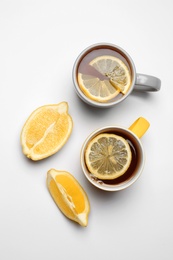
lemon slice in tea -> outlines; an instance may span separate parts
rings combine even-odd
[[[100,134],[93,138],[89,143],[86,149],[85,154],[85,160],[87,167],[90,172],[91,173],[98,178],[104,180],[109,180],[117,178],[124,174],[126,172],[130,165],[132,157],[132,155],[130,147],[127,141],[122,137],[118,135],[103,133],[105,134]]]
[[[110,80],[102,80],[97,77],[92,76],[79,73],[78,74],[78,80],[79,86],[83,93],[89,98],[98,102],[106,102],[111,99],[112,99],[118,95],[120,91],[120,90],[115,88],[109,81]]]
[[[105,56],[101,56],[97,57],[88,64],[92,66],[103,75],[107,76],[108,77],[111,84],[122,93],[125,94],[126,94],[131,84],[131,78],[130,73],[128,68],[123,61],[116,57],[107,55],[103,55]]]

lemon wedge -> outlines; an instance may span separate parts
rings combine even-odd
[[[68,218],[76,222],[82,226],[86,227],[88,223],[88,217],[90,210],[90,205],[88,197],[86,193],[82,187],[76,179],[75,179],[73,175],[66,171],[61,171],[53,169],[50,169],[47,174],[47,186],[50,193],[56,204],[63,214]]]

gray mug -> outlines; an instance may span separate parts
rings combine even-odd
[[[80,53],[75,62],[73,67],[72,76],[75,89],[77,94],[83,101],[92,106],[104,108],[113,106],[121,102],[127,98],[133,90],[141,91],[159,91],[161,87],[161,80],[158,78],[153,76],[142,74],[136,73],[136,69],[133,61],[129,54],[121,48],[113,44],[107,43],[99,43],[92,45],[87,48]],[[131,83],[127,93],[118,98],[110,100],[106,102],[100,102],[90,99],[81,89],[79,85],[78,79],[79,67],[81,63],[85,58],[85,60],[89,59],[89,55],[93,58],[92,54],[93,55],[97,56],[99,52],[99,50],[102,54],[104,49],[104,55],[109,55],[110,52],[114,53],[115,52],[127,65],[129,69],[131,77]]]

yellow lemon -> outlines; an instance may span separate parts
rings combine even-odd
[[[128,68],[123,61],[116,57],[107,55],[105,55],[97,57],[88,64],[92,66],[103,75],[107,76],[109,80],[110,83],[117,89],[121,92],[121,93],[126,94],[131,84],[131,78],[130,73]]]
[[[50,193],[56,204],[65,216],[70,219],[76,222],[82,226],[87,226],[88,222],[88,215],[90,211],[90,205],[88,197],[86,193],[77,180],[68,172],[64,171],[60,171],[53,169],[52,169],[48,171],[47,176],[47,186]]]
[[[86,96],[92,100],[99,102],[106,102],[116,97],[120,92],[120,90],[115,88],[107,79],[102,80],[97,77],[92,76],[79,73],[78,74],[78,80],[79,86],[82,91]]]
[[[55,153],[62,148],[62,147],[67,141],[72,131],[73,126],[73,122],[71,117],[68,113],[68,106],[67,102],[60,102],[62,103],[42,106],[38,108],[33,112],[31,114],[24,125],[22,130],[20,140],[21,138],[21,144],[23,149],[23,153],[29,158],[33,160],[40,160],[49,156]]]
[[[103,133],[98,135],[91,140],[88,145],[85,152],[85,160],[88,170],[94,175],[98,178],[103,180],[105,179],[109,180],[117,178],[125,173],[129,167],[131,162],[132,156],[131,150],[129,145],[127,141],[122,137],[118,135],[112,134]]]

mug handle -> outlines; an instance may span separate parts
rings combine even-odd
[[[161,80],[159,78],[152,76],[144,74],[138,74],[137,72],[136,79],[134,87],[134,90],[141,91],[159,91],[161,87]]]
[[[141,117],[140,117],[129,127],[129,131],[130,130],[140,138],[141,138],[148,129],[150,125],[150,124],[145,118]]]

